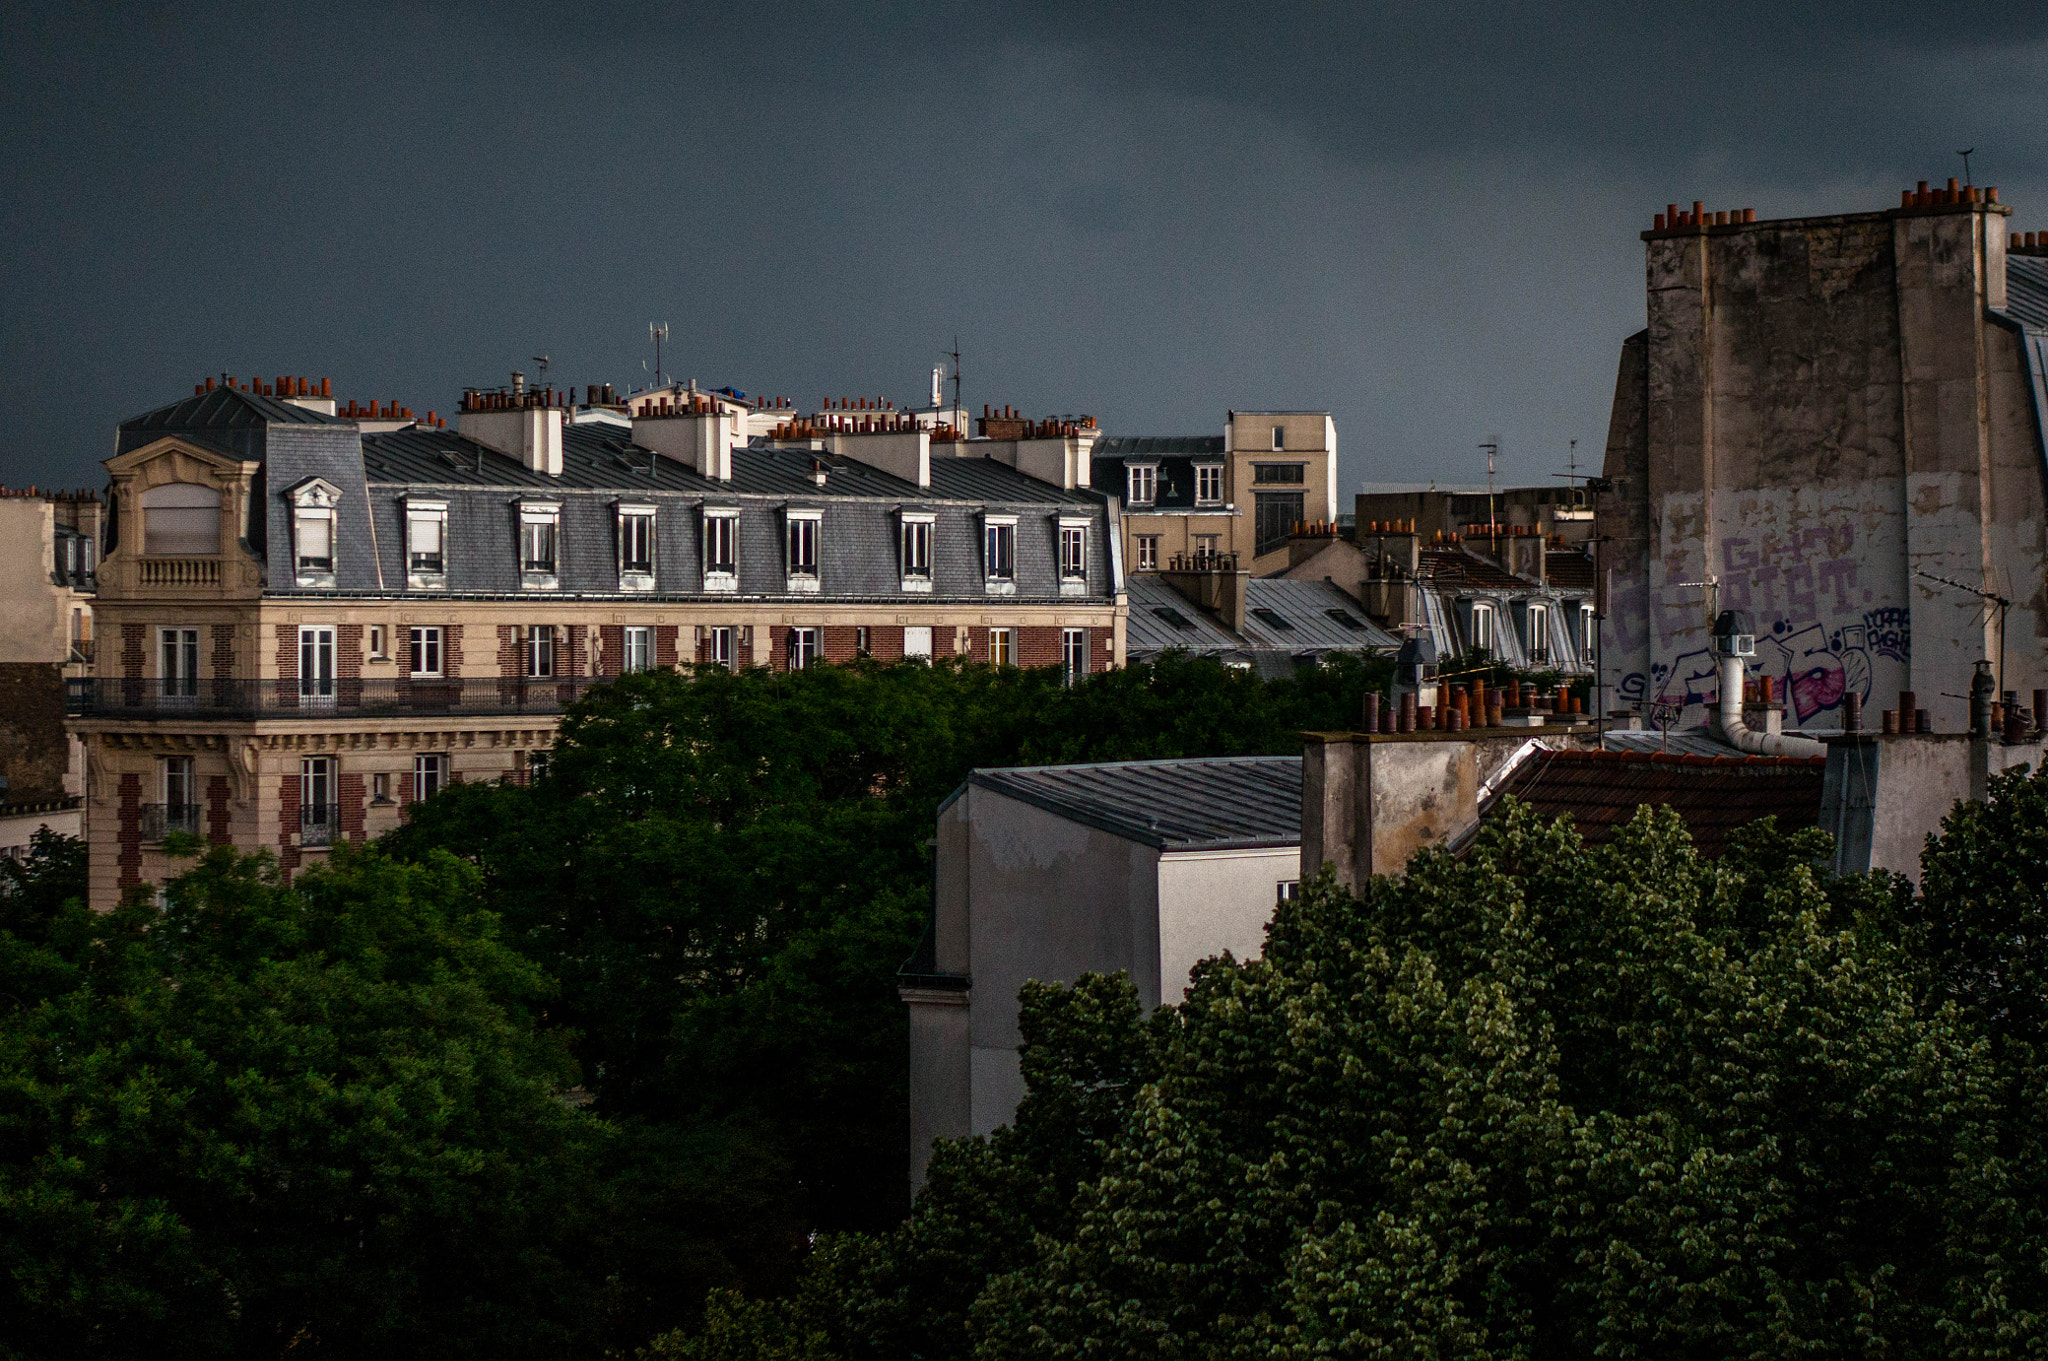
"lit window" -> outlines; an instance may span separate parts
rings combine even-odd
[[[545,678],[554,676],[556,645],[553,625],[535,625],[528,627],[525,652],[525,675],[530,678]]]
[[[1088,673],[1088,639],[1085,629],[1069,628],[1062,631],[1062,657],[1064,679],[1071,685]]]
[[[449,758],[445,753],[424,753],[415,755],[413,775],[413,802],[419,802],[431,798],[448,784]]]
[[[655,511],[652,506],[622,505],[618,511],[618,567],[621,590],[644,590],[654,588]]]
[[[932,567],[933,518],[928,515],[913,515],[905,514],[901,524],[901,581],[903,589],[911,591],[929,591],[931,587]]]
[[[408,585],[416,587],[437,587],[446,585],[446,504],[441,502],[417,502],[408,500],[405,507]]]
[[[1158,565],[1159,536],[1139,536],[1135,539],[1136,549],[1136,569],[1144,571],[1156,570]]]
[[[439,677],[442,673],[442,630],[439,626],[411,627],[409,633],[409,658],[410,674],[415,677]]]
[[[143,515],[144,554],[151,556],[170,555],[213,555],[219,553],[220,493],[212,487],[188,483],[174,483],[148,488],[141,493],[140,504]]]
[[[993,666],[1015,666],[1013,631],[1008,628],[991,628],[989,632],[989,663]]]
[[[199,659],[199,631],[195,628],[164,628],[160,636],[160,663],[159,672],[161,693],[165,698],[192,699],[198,695],[197,678]]]
[[[786,571],[790,591],[816,591],[819,585],[818,560],[819,515],[815,512],[790,512],[786,525]]]
[[[1153,464],[1127,464],[1128,502],[1134,506],[1150,506],[1156,501],[1157,485],[1157,466]]]
[[[520,543],[521,585],[527,588],[552,589],[558,585],[559,507],[551,504],[528,503],[521,506]]]
[[[985,574],[991,593],[1014,593],[1015,571],[1016,524],[1014,517],[989,517],[984,524],[984,560]]]
[[[706,510],[704,516],[704,569],[706,590],[737,590],[738,511]]]
[[[1218,464],[1205,464],[1195,467],[1196,499],[1197,505],[1218,505],[1223,501],[1223,466]]]
[[[788,649],[788,669],[792,671],[804,669],[817,661],[820,655],[819,640],[819,629],[799,627],[790,629]]]
[[[653,667],[653,628],[646,626],[628,626],[623,629],[622,640],[621,671],[627,673],[646,671]]]

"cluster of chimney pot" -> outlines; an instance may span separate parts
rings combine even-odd
[[[1584,719],[1584,699],[1562,686],[1544,693],[1532,683],[1513,680],[1490,690],[1483,678],[1476,678],[1469,686],[1438,682],[1435,687],[1436,703],[1419,704],[1417,691],[1403,691],[1398,705],[1384,704],[1377,691],[1365,695],[1364,722],[1366,732],[1388,734],[1438,731],[1455,733],[1479,727],[1502,727],[1507,716],[1555,716],[1568,722]]]

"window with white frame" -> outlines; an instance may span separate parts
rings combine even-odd
[[[1285,426],[1276,424],[1271,427],[1271,448],[1276,451],[1285,449]]]
[[[195,628],[164,628],[160,631],[159,682],[161,696],[172,699],[195,699],[198,693],[199,631]]]
[[[856,626],[855,652],[857,656],[868,657],[872,656],[871,631],[870,626]]]
[[[817,662],[821,654],[818,628],[796,627],[789,630],[787,665],[790,671],[801,670]]]
[[[1300,897],[1300,882],[1297,878],[1276,881],[1276,905],[1298,901]]]
[[[1579,607],[1579,631],[1580,643],[1583,659],[1590,662],[1598,650],[1597,621],[1595,606],[1589,603],[1582,603]]]
[[[1531,662],[1546,662],[1549,658],[1548,611],[1546,605],[1531,603],[1526,606],[1526,644]]]
[[[296,584],[302,587],[331,587],[334,583],[339,487],[315,476],[291,489],[293,544]]]
[[[650,590],[654,588],[656,515],[654,506],[621,504],[618,508],[617,532],[619,581],[622,590]]]
[[[386,625],[370,625],[366,631],[368,656],[373,660],[388,660],[386,641],[387,637]]]
[[[1193,536],[1194,549],[1196,554],[1203,557],[1212,556],[1219,552],[1220,536],[1215,534],[1198,534]]]
[[[706,508],[703,520],[703,544],[705,589],[715,591],[733,591],[737,589],[737,569],[739,514],[737,509]]]
[[[1149,506],[1155,504],[1157,497],[1158,467],[1155,463],[1126,464],[1127,478],[1127,503],[1133,506]]]
[[[1087,528],[1085,522],[1062,522],[1059,529],[1059,551],[1060,571],[1063,579],[1085,579],[1087,572]]]
[[[984,523],[984,568],[988,591],[993,594],[1012,594],[1015,590],[1016,562],[1016,516],[987,516]]]
[[[559,585],[559,543],[560,509],[555,503],[521,503],[519,544],[522,588],[531,589],[553,589]]]
[[[334,704],[336,663],[335,630],[332,625],[311,625],[299,627],[299,664],[298,687],[301,704],[320,706]]]
[[[1158,563],[1159,536],[1137,536],[1135,539],[1136,553],[1135,569],[1143,571],[1157,570]]]
[[[527,628],[524,655],[525,675],[529,678],[547,678],[555,675],[556,650],[555,630],[553,625],[532,625]]]
[[[303,846],[322,846],[332,844],[338,832],[339,814],[336,763],[333,757],[302,757],[300,801],[300,839]]]
[[[706,636],[705,660],[727,669],[735,669],[736,652],[735,643],[735,628],[728,626],[714,626],[707,629]]]
[[[1013,629],[1007,628],[990,628],[988,638],[988,659],[991,666],[1012,666],[1016,664]]]
[[[622,633],[621,669],[625,674],[650,670],[653,665],[653,629],[649,626],[625,626]]]
[[[934,515],[905,513],[902,517],[900,529],[901,543],[901,586],[905,591],[930,592],[932,581]]]
[[[148,488],[142,492],[139,501],[143,517],[143,549],[147,556],[217,555],[220,551],[221,494],[216,488],[196,483],[171,483]]]
[[[1472,606],[1471,617],[1472,636],[1470,642],[1474,650],[1492,651],[1494,644],[1494,611],[1490,604],[1476,603]]]
[[[447,502],[439,501],[417,501],[410,499],[405,502],[406,525],[406,552],[408,585],[417,588],[438,588],[446,585]]]
[[[431,798],[448,784],[449,758],[446,753],[419,753],[414,756],[413,783],[413,802],[419,802]]]
[[[199,830],[199,800],[193,756],[169,756],[161,758],[159,788],[162,804],[161,825],[150,839],[158,839],[172,830],[196,834]]]
[[[438,626],[416,626],[409,629],[409,670],[412,677],[440,677],[442,673],[442,629]]]
[[[1222,464],[1197,464],[1195,468],[1195,498],[1197,505],[1217,505],[1222,503],[1224,469]]]
[[[787,511],[785,534],[787,588],[794,592],[816,592],[819,588],[819,545],[820,515],[818,511]]]
[[[1062,630],[1062,661],[1064,678],[1068,684],[1072,684],[1087,674],[1089,665],[1087,633],[1085,629],[1068,628]]]

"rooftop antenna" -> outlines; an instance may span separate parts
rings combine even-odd
[[[650,322],[649,334],[656,350],[654,376],[654,384],[657,389],[663,387],[662,347],[670,332],[670,328],[667,322],[657,323]]]
[[[1568,479],[1569,505],[1576,509],[1581,503],[1578,484],[1581,475],[1577,472],[1576,451],[1577,439],[1571,439],[1569,443],[1567,472],[1551,474]]]
[[[1964,171],[1964,185],[1971,184],[1969,160],[1970,156],[1974,154],[1974,148],[1960,150],[1956,153],[1963,159]]]
[[[538,367],[538,386],[543,389],[547,387],[546,376],[551,361],[548,355],[539,355],[531,357]]]
[[[1486,452],[1487,462],[1488,529],[1494,557],[1498,559],[1499,552],[1495,500],[1495,486],[1496,460],[1498,449],[1498,436],[1477,446]]]
[[[1995,609],[1999,644],[1998,688],[2002,696],[2006,654],[2005,637],[2006,614],[2013,602],[2001,594],[1916,568],[1915,575],[1920,577],[1978,597],[1987,609]]]
[[[944,353],[952,359],[953,369],[952,380],[954,388],[954,403],[955,411],[965,420],[965,410],[962,405],[961,390],[961,373],[960,352],[958,348],[958,337],[956,332],[951,351]],[[960,433],[963,439],[968,433],[963,429]]]

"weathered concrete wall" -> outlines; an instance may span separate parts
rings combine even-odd
[[[1298,846],[1253,850],[1168,852],[1161,855],[1158,868],[1158,915],[1160,986],[1166,1002],[1183,1000],[1190,972],[1196,963],[1228,951],[1240,961],[1259,957],[1277,900],[1277,887],[1283,881],[1298,881],[1300,860]]]
[[[1719,696],[1706,638],[1715,609],[1749,609],[1757,618],[1760,651],[1752,672],[1780,679],[1788,695],[1787,726],[1837,727],[1843,695],[1856,692],[1876,707],[1900,689],[1915,689],[1943,728],[1961,727],[1965,694],[1974,660],[1999,655],[1996,637],[1977,598],[1914,575],[1921,570],[2022,598],[2010,615],[2004,689],[2029,689],[2044,682],[2043,481],[2019,339],[1986,314],[2003,300],[2005,217],[1982,204],[1645,233],[1649,327],[1623,349],[1604,472],[1618,484],[1602,505],[1602,532],[1612,536],[1607,680],[1623,701],[1663,698],[1688,705],[1687,722],[1701,721]]]

